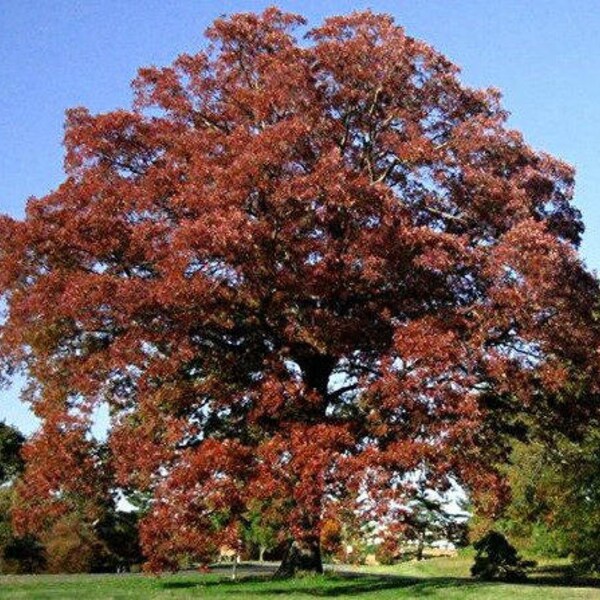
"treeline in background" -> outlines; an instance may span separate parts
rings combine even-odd
[[[362,564],[391,564],[404,560],[418,560],[442,554],[451,554],[474,545],[486,567],[493,552],[510,556],[516,573],[520,564],[527,566],[516,551],[528,557],[551,558],[570,558],[576,571],[582,573],[598,572],[600,568],[600,433],[593,428],[578,439],[554,434],[551,438],[515,442],[511,460],[504,470],[510,495],[501,515],[494,520],[479,513],[466,501],[458,512],[439,497],[424,489],[417,493],[404,522],[381,524],[359,522],[350,514],[324,520],[320,538],[324,558],[331,562]],[[108,496],[101,505],[90,506],[90,499],[79,498],[69,504],[76,509],[49,520],[39,536],[19,535],[11,516],[19,501],[18,489],[24,466],[22,451],[26,439],[18,430],[0,422],[0,571],[4,574],[106,572],[140,571],[145,560],[140,545],[138,524],[149,506],[149,498],[132,490],[121,490]],[[261,560],[281,560],[287,546],[281,535],[281,523],[277,523],[277,512],[255,502],[247,511],[240,550],[223,547],[214,549],[214,561]],[[178,556],[177,563],[182,569],[198,567],[189,556]]]

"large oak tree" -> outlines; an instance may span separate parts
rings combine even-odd
[[[241,14],[217,20],[208,31],[209,46],[195,55],[181,55],[170,67],[140,69],[133,108],[92,116],[84,107],[68,111],[66,127],[66,179],[55,192],[28,202],[25,220],[0,220],[0,293],[7,308],[0,339],[0,353],[8,368],[24,367],[31,381],[28,398],[44,425],[28,447],[38,494],[46,493],[52,506],[75,493],[95,493],[93,459],[85,456],[90,418],[97,404],[108,403],[111,415],[110,443],[119,484],[152,491],[155,498],[142,526],[144,548],[154,569],[172,565],[180,553],[206,557],[221,544],[235,545],[248,505],[258,502],[284,522],[290,550],[280,572],[320,568],[319,533],[325,516],[343,511],[369,519],[402,520],[417,479],[440,491],[456,480],[491,511],[504,491],[494,467],[507,447],[501,438],[519,430],[519,414],[588,415],[594,404],[551,405],[542,398],[559,398],[573,367],[590,379],[594,372],[596,284],[576,256],[583,223],[572,204],[573,170],[563,162],[529,147],[518,132],[508,129],[498,91],[469,89],[459,81],[457,68],[427,44],[409,37],[390,17],[364,12],[329,19],[297,40],[304,19],[272,8],[259,15]],[[40,479],[41,465],[54,476]]]

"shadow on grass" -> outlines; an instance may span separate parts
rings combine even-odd
[[[569,565],[554,565],[546,565],[538,566],[530,570],[529,572],[534,573],[544,574],[546,573],[551,575],[562,576],[573,574],[573,568]]]
[[[600,578],[578,575],[571,565],[543,565],[534,568],[529,571],[528,579],[523,584],[538,585],[549,585],[561,587],[570,586],[596,588],[600,588]]]
[[[600,589],[600,579],[593,577],[585,577],[568,574],[566,575],[557,577],[555,576],[543,576],[539,577],[533,576],[529,576],[525,581],[520,583],[519,585],[528,585],[541,586],[539,585],[562,587],[575,587],[596,588]]]
[[[194,582],[190,581],[177,581],[175,582],[161,582],[160,587],[164,589],[174,589],[172,590],[181,589],[186,589],[193,588],[204,587],[205,584],[203,584],[197,581]]]
[[[339,582],[321,587],[310,587],[301,590],[305,594],[317,597],[332,598],[339,596],[354,596],[391,590],[410,589],[415,597],[429,594],[437,590],[460,587],[475,583],[467,580],[441,579],[431,580],[427,579],[423,580],[394,578],[394,580],[379,578],[375,580],[371,579],[367,581],[357,580],[350,584],[340,578]],[[289,595],[290,590],[281,587],[268,589],[269,594],[275,594],[284,596]],[[261,592],[251,592],[257,596]]]
[[[254,597],[266,594],[284,597],[294,593],[323,598],[333,598],[341,595],[354,596],[392,590],[408,590],[411,595],[424,596],[458,588],[466,588],[484,585],[494,585],[494,582],[484,582],[468,577],[417,577],[398,574],[379,574],[338,569],[334,571],[330,570],[324,576],[295,580],[275,580],[271,578],[277,567],[277,563],[242,563],[237,567],[238,579],[234,581],[230,579],[232,564],[212,564],[210,575],[206,577],[195,574],[193,578],[181,578],[175,581],[163,581],[159,587],[170,590],[200,588],[207,590],[218,588],[221,593],[247,597]],[[570,565],[542,565],[531,570],[527,580],[512,584],[523,586],[543,586],[600,588],[600,578],[577,577]]]
[[[379,575],[351,572],[324,575],[316,580],[311,577],[304,586],[301,579],[299,585],[286,583],[286,580],[272,580],[268,575],[262,574],[241,576],[238,580],[225,579],[202,581],[188,581],[164,582],[161,587],[168,589],[180,589],[200,587],[206,589],[218,587],[222,593],[238,595],[242,592],[245,597],[259,596],[264,594],[286,596],[296,592],[315,597],[332,598],[343,595],[350,596],[393,590],[410,589],[415,596],[424,596],[445,590],[478,586],[483,584],[492,585],[496,582],[484,582],[472,578],[446,577],[410,577],[398,575]],[[521,586],[552,586],[563,587],[570,586],[600,588],[600,579],[573,577],[569,570],[547,569],[541,568],[538,572],[543,576],[530,576],[527,580],[513,584]]]
[[[332,597],[365,594],[389,590],[407,588],[423,594],[440,589],[473,585],[479,583],[474,580],[465,578],[421,578],[353,573],[344,574],[329,574],[318,578],[318,585],[312,577],[309,584],[296,586],[286,585],[291,580],[276,580],[263,576],[247,576],[235,581],[230,580],[210,581],[201,584],[204,589],[217,587],[225,594],[238,594],[243,593],[244,597],[258,596],[266,594],[288,596],[292,593],[298,593],[318,597]],[[259,589],[252,589],[251,584],[261,584]]]

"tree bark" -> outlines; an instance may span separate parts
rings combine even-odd
[[[320,544],[318,538],[311,538],[307,540],[294,540],[289,546],[279,567],[274,576],[276,578],[288,578],[293,577],[299,573],[310,573],[323,574],[323,568],[320,548]]]

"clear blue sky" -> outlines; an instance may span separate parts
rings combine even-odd
[[[82,104],[97,112],[127,106],[131,98],[129,84],[139,66],[168,64],[181,52],[193,52],[203,44],[202,32],[219,14],[243,11],[258,11],[275,2],[250,1],[154,0],[0,0],[0,211],[21,217],[27,196],[45,194],[62,180],[62,130],[64,109]],[[587,226],[582,251],[591,269],[600,267],[600,209],[595,196],[600,184],[600,4],[599,0],[496,0],[388,0],[319,2],[309,0],[278,2],[279,7],[303,14],[315,25],[325,16],[365,8],[393,14],[410,35],[426,40],[463,68],[462,80],[471,85],[500,87],[504,94],[504,104],[512,114],[510,124],[523,132],[530,143],[565,159],[577,168],[577,202]],[[36,424],[25,408],[18,404],[16,386],[0,396],[0,416],[29,433]]]

